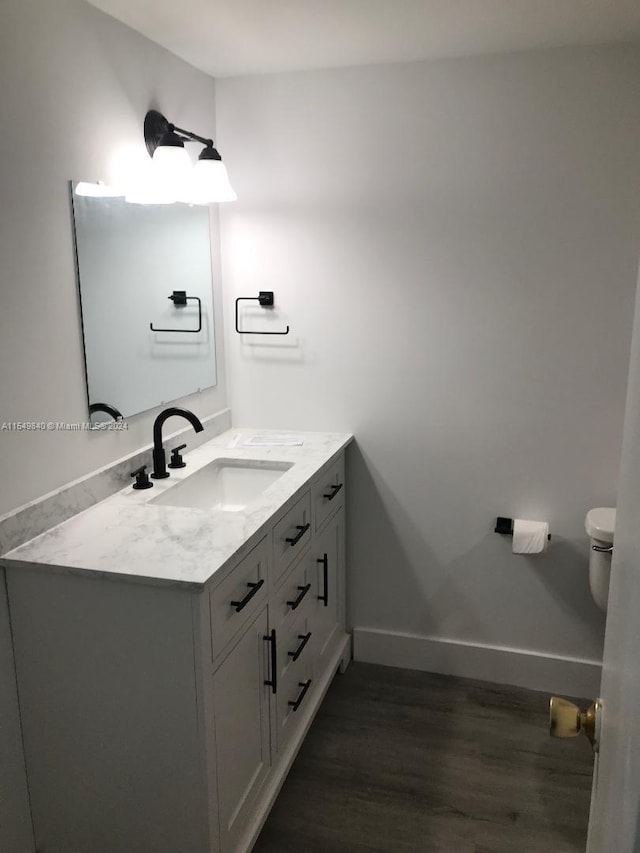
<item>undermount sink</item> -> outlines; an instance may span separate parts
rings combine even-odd
[[[150,500],[149,504],[205,509],[209,508],[226,511],[240,511],[257,498],[292,466],[291,462],[237,460],[233,459],[216,459],[181,482],[171,486],[162,494]]]

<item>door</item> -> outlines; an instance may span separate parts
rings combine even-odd
[[[601,690],[603,705],[600,749],[595,763],[587,853],[638,853],[640,849],[640,301],[637,296],[619,484],[614,550],[606,631]]]
[[[270,767],[270,743],[269,688],[267,684],[270,664],[265,639],[267,635],[267,611],[265,607],[248,627],[213,675],[213,697],[216,743],[216,763],[219,805],[220,843],[222,853],[234,850],[251,814],[255,800],[268,775]]]
[[[340,510],[329,523],[323,533],[318,536],[313,546],[313,564],[312,569],[315,583],[313,585],[315,602],[314,615],[312,626],[316,660],[316,674],[318,678],[324,673],[331,653],[335,648],[335,642],[340,633],[341,624],[340,603],[342,599],[340,586],[343,573],[344,549],[344,511]]]

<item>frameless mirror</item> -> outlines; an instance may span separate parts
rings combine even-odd
[[[216,384],[216,373],[209,208],[184,204],[131,204],[121,197],[79,195],[73,182],[71,189],[90,419],[99,421],[120,415],[127,417]]]

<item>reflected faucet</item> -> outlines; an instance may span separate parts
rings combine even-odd
[[[153,427],[153,438],[154,442],[153,453],[153,470],[151,477],[158,479],[167,478],[169,474],[166,469],[166,458],[162,438],[162,429],[165,422],[169,417],[176,416],[182,417],[189,421],[193,427],[196,433],[203,431],[203,427],[199,419],[191,412],[185,409],[174,407],[170,407],[162,411],[156,418]]]
[[[110,415],[116,422],[123,420],[123,415],[119,410],[110,404],[97,402],[89,405],[89,413],[90,417],[94,413],[99,412],[103,412]]]

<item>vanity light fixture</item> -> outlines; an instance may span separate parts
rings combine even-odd
[[[199,204],[215,203],[236,200],[237,196],[230,184],[227,171],[218,152],[214,147],[212,139],[208,139],[178,127],[168,121],[162,114],[155,110],[149,110],[144,119],[144,136],[147,149],[152,159],[154,175],[164,192],[175,200]],[[184,146],[184,142],[198,142],[204,146],[196,164],[192,167],[190,158]]]

